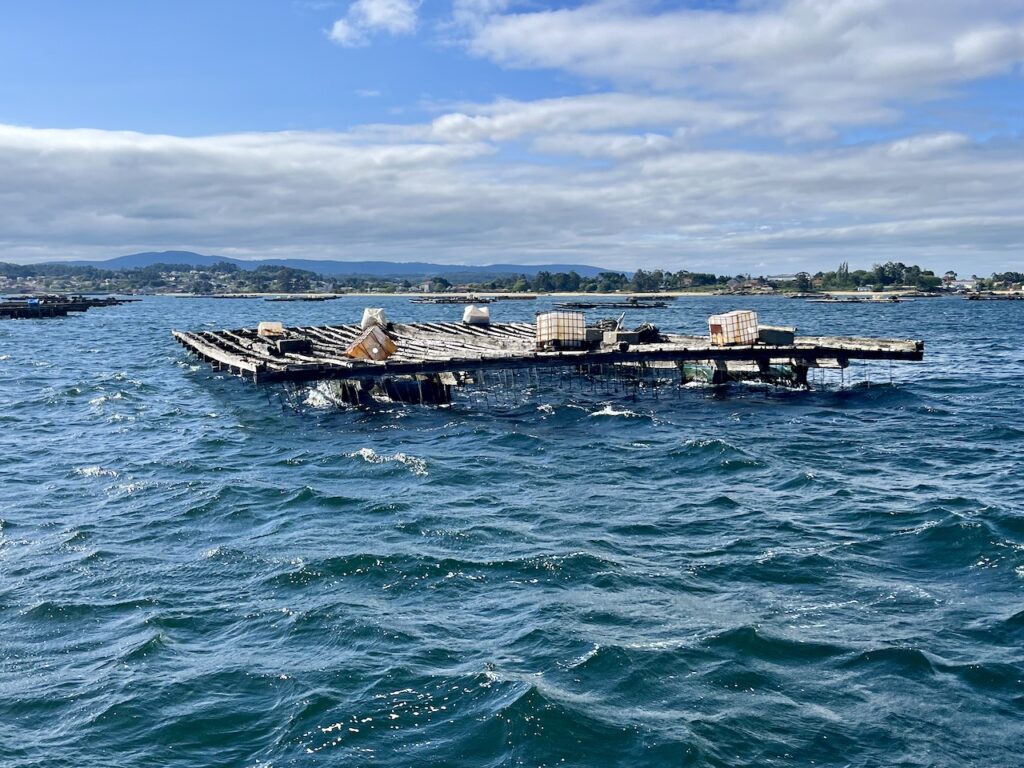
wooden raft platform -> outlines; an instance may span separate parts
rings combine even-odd
[[[700,363],[714,367],[747,364],[766,372],[773,366],[790,366],[797,370],[796,380],[805,382],[808,367],[845,368],[851,360],[922,361],[924,345],[923,341],[833,337],[798,337],[791,346],[711,346],[708,337],[662,334],[663,341],[585,350],[537,351],[533,323],[503,323],[485,327],[448,323],[392,324],[388,330],[399,350],[383,362],[347,358],[344,351],[361,332],[358,325],[310,326],[287,328],[286,338],[310,342],[305,351],[280,353],[274,341],[260,337],[254,328],[205,332],[172,332],[175,339],[195,355],[219,368],[260,383],[326,380],[363,380],[423,377],[479,371],[619,365],[671,367]]]
[[[93,308],[115,306],[126,303],[141,301],[137,299],[120,299],[113,297],[98,298],[82,296],[46,295],[38,296],[0,297],[0,319],[30,319],[60,317],[73,313],[83,313]]]

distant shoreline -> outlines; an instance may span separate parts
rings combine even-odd
[[[16,291],[10,294],[44,295],[55,292],[78,293],[85,295],[164,296],[176,298],[239,300],[272,298],[317,299],[329,300],[348,297],[365,298],[401,298],[414,299],[422,297],[458,299],[463,298],[470,304],[474,298],[487,299],[508,296],[516,300],[527,300],[526,297],[545,298],[568,298],[589,297],[621,300],[638,296],[643,300],[656,300],[660,297],[669,298],[731,298],[737,300],[752,298],[792,298],[794,293],[719,293],[707,291],[613,292],[552,292],[548,293],[496,291],[477,291],[469,293],[431,292],[397,292],[393,293],[358,291],[335,293],[313,292],[292,293],[282,292],[252,292],[201,294],[179,292],[75,291]],[[877,299],[881,300],[913,294],[911,289],[870,292],[843,290],[816,291],[815,294],[840,298],[854,297],[868,300]],[[937,292],[933,294],[922,294],[921,298],[966,297],[966,293]],[[999,289],[982,292],[986,295],[1004,296],[1021,294],[1020,291]]]
[[[179,298],[224,298],[311,297],[335,298],[354,297],[383,298],[391,297],[404,298],[434,297],[467,298],[473,297],[488,298],[503,296],[522,297],[526,296],[547,297],[583,297],[624,298],[633,296],[687,298],[722,297],[741,299],[750,298],[790,298],[792,293],[767,293],[735,294],[704,291],[615,292],[582,292],[518,293],[506,291],[442,292],[427,293],[423,292],[397,292],[393,293],[353,291],[338,293],[309,292],[305,293],[263,292],[247,292],[232,294],[155,293],[141,295],[169,296]],[[865,298],[899,296],[912,292],[908,290],[897,290],[873,292],[831,290],[818,292],[822,295]],[[933,295],[937,297],[963,295],[941,292]],[[1000,294],[1011,294],[1016,292],[1000,290],[991,293]]]

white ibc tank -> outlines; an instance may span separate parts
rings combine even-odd
[[[552,345],[561,348],[577,348],[583,346],[586,338],[585,323],[585,315],[581,312],[556,310],[547,312],[538,313],[536,317],[536,341],[539,349]]]
[[[364,330],[374,325],[387,326],[387,319],[383,308],[365,308],[360,325],[360,328]]]
[[[481,306],[467,305],[464,311],[463,318],[463,323],[467,325],[490,325],[490,320],[489,307]]]
[[[709,317],[709,328],[711,344],[715,346],[746,345],[751,345],[758,341],[758,317],[756,312],[747,310],[739,310]]]

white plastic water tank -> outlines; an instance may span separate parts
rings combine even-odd
[[[360,325],[360,329],[364,330],[374,325],[386,327],[387,323],[385,312],[383,308],[365,308]]]
[[[585,323],[585,316],[583,312],[556,310],[536,314],[536,341],[539,348],[553,344],[565,348],[577,348],[583,346],[586,338]]]
[[[756,312],[748,310],[738,310],[709,317],[709,332],[712,346],[749,345],[754,344],[758,339],[758,317]]]
[[[463,318],[463,323],[467,325],[490,325],[490,320],[489,307],[481,306],[467,305],[464,311]]]

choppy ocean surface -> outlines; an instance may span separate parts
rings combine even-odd
[[[925,363],[870,368],[876,386],[796,393],[735,386],[723,392],[689,389],[639,397],[551,389],[511,402],[346,410],[326,404],[316,391],[260,388],[199,365],[172,341],[169,330],[244,326],[275,318],[290,324],[356,321],[366,304],[383,304],[393,319],[455,319],[462,307],[413,306],[405,299],[348,299],[320,304],[153,298],[65,319],[0,323],[0,766],[40,766],[1019,766],[1024,750],[1024,304],[928,300],[889,306],[828,306],[776,299],[684,298],[646,316],[666,329],[699,331],[712,312],[750,306],[767,322],[798,325],[802,332],[925,338]],[[492,304],[495,319],[528,319],[545,301]]]

